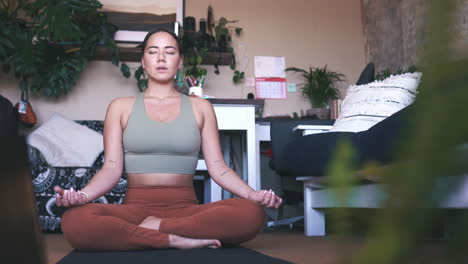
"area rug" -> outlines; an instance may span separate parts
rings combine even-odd
[[[115,251],[95,252],[73,251],[60,260],[57,264],[99,264],[103,263],[122,264],[126,263],[137,264],[141,264],[168,263],[172,264],[185,263],[199,263],[208,264],[212,263],[233,264],[245,264],[249,263],[262,264],[293,264],[287,261],[265,255],[254,250],[243,247],[211,249],[208,248],[179,250],[177,249],[164,249],[136,251]]]

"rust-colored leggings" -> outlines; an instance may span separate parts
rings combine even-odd
[[[61,228],[67,241],[75,248],[81,250],[133,250],[153,248],[168,248],[168,234],[190,238],[219,239],[222,243],[239,244],[254,238],[261,229],[265,220],[265,213],[262,207],[254,202],[245,199],[233,198],[206,204],[198,204],[193,187],[128,187],[124,204],[104,204],[92,203],[68,209],[62,216]],[[148,215],[162,218],[159,231],[140,227],[139,225]]]

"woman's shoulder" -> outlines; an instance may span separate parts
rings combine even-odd
[[[111,106],[118,106],[122,107],[129,106],[133,105],[137,97],[138,96],[128,96],[126,97],[118,97],[112,100],[110,103]]]
[[[133,103],[136,99],[138,95],[136,95],[134,96],[118,97],[114,99],[113,99],[111,103],[118,103],[122,104],[123,102],[123,104],[128,103]]]
[[[200,110],[208,110],[213,108],[213,107],[210,101],[207,100],[207,99],[195,96],[188,96],[192,104],[196,108]]]
[[[125,97],[119,97],[112,100],[109,105],[108,108],[110,111],[123,112],[128,112],[132,107],[136,100],[136,97],[138,96],[129,96]]]

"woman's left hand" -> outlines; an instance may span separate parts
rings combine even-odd
[[[260,190],[258,191],[254,191],[249,194],[248,199],[252,200],[268,208],[278,208],[281,206],[282,202],[282,198],[281,198],[275,194],[272,190]]]

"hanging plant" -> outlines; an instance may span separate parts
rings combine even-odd
[[[38,0],[31,2],[22,0],[0,1],[0,60],[3,72],[8,73],[12,70],[23,89],[30,89],[34,94],[57,98],[68,93],[76,83],[81,73],[87,65],[88,60],[94,57],[97,45],[103,45],[112,50],[112,64],[120,68],[122,75],[127,78],[131,75],[128,66],[119,62],[119,50],[113,38],[114,34],[117,30],[116,26],[109,23],[105,14],[98,11],[103,5],[97,0]]]
[[[234,72],[233,78],[232,79],[234,84],[240,84],[244,79],[245,72],[237,70],[237,66],[234,53],[234,50],[231,45],[232,41],[232,35],[240,36],[243,28],[231,26],[229,24],[237,23],[239,20],[229,20],[224,17],[222,17],[214,24],[217,47],[220,52],[229,52],[233,53],[233,61],[230,67]]]
[[[140,65],[137,69],[134,74],[135,79],[137,80],[137,85],[140,91],[144,91],[147,87],[148,83],[147,77],[144,70],[142,66]]]
[[[206,75],[208,71],[204,68],[200,66],[203,62],[203,58],[207,55],[208,49],[206,48],[197,49],[196,47],[188,47],[184,52],[184,63],[185,75],[190,76],[192,76],[196,78],[199,78]]]

